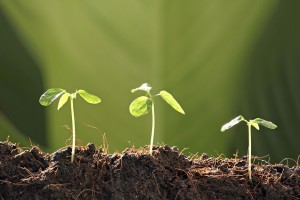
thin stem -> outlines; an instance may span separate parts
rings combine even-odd
[[[248,141],[249,139],[248,144],[249,142],[248,151],[248,170],[250,182],[252,180],[251,171],[251,155],[252,157],[251,150],[251,124],[248,124]]]
[[[71,104],[71,108],[72,122],[72,130],[73,134],[72,141],[72,150],[71,161],[73,164],[75,152],[75,123],[74,110],[73,101],[73,97],[71,96],[70,100]]]
[[[152,155],[153,142],[154,138],[155,123],[155,113],[154,109],[155,111],[154,106],[154,102],[152,99],[152,129],[151,134],[150,149],[150,155]]]

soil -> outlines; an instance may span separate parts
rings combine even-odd
[[[0,142],[0,199],[99,199],[229,199],[300,199],[300,166],[289,167],[281,164],[273,165],[267,163],[253,164],[252,169],[252,181],[249,181],[247,170],[247,157],[237,158],[211,157],[204,154],[196,158],[187,157],[179,152],[178,147],[160,146],[155,146],[151,157],[148,152],[148,146],[139,149],[131,148],[126,149],[120,154],[106,154],[102,148],[97,149],[93,144],[89,144],[85,147],[77,147],[74,164],[70,162],[71,148],[67,147],[50,154],[43,153],[37,146],[24,151],[15,144],[7,142]]]

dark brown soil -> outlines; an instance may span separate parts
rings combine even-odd
[[[126,149],[120,154],[106,155],[102,149],[98,149],[92,144],[76,149],[76,158],[74,163],[70,162],[71,147],[59,150],[51,155],[46,154],[35,147],[30,150],[23,151],[16,145],[9,142],[0,142],[0,199],[24,199],[28,200],[35,199],[300,199],[300,166],[289,167],[282,165],[273,165],[269,164],[253,165],[252,172],[253,179],[251,183],[248,179],[246,157],[229,159],[209,157],[205,154],[195,160],[179,154],[177,147],[159,146],[154,147],[153,156],[149,156],[147,147],[139,149],[132,148]]]

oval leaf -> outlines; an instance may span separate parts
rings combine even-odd
[[[70,95],[69,93],[66,93],[62,95],[59,101],[57,110],[61,110],[59,109],[67,102]]]
[[[89,103],[93,104],[97,104],[101,102],[101,99],[98,97],[89,93],[84,90],[79,90],[77,91],[82,98]]]
[[[130,113],[135,117],[139,117],[147,114],[151,108],[152,106],[152,101],[149,97],[143,96],[137,98],[130,104],[129,109]]]
[[[221,131],[223,132],[228,129],[234,126],[244,120],[244,117],[240,115],[241,116],[239,116],[227,123],[222,126]]]
[[[63,89],[59,88],[50,88],[52,89],[48,89],[40,98],[39,101],[41,105],[46,106],[50,105],[52,102],[65,92]]]
[[[273,123],[269,121],[263,120],[265,119],[257,118],[252,121],[256,122],[258,124],[270,129],[273,129],[278,128],[276,127],[278,126]]]
[[[184,110],[183,110],[179,104],[171,94],[165,91],[161,91],[160,94],[161,97],[173,108],[177,111],[183,114],[185,114]]]

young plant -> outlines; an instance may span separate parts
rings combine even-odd
[[[78,90],[74,93],[71,94],[60,88],[53,88],[49,89],[41,96],[39,100],[40,104],[44,106],[48,106],[55,100],[59,97],[61,97],[60,98],[57,109],[58,110],[63,107],[64,104],[70,99],[71,108],[72,126],[72,130],[73,134],[72,139],[72,149],[71,162],[75,161],[74,160],[75,148],[75,120],[74,111],[73,100],[76,99],[77,94],[78,94],[87,102],[93,104],[97,104],[101,102],[100,98],[94,95],[90,94],[84,90]]]
[[[258,118],[251,120],[248,121],[244,119],[244,117],[240,115],[241,116],[239,116],[227,123],[222,126],[221,131],[223,132],[232,127],[236,125],[240,122],[243,121],[247,123],[248,127],[248,144],[249,142],[248,149],[248,167],[249,179],[252,180],[251,171],[251,132],[251,126],[255,127],[258,131],[259,129],[259,125],[261,125],[265,127],[270,129],[274,129],[278,126],[269,121],[263,120],[265,119]]]
[[[184,110],[181,107],[171,94],[163,90],[158,93],[160,94],[152,95],[150,92],[151,88],[149,84],[147,83],[143,83],[139,88],[133,89],[130,91],[133,93],[137,91],[143,91],[147,94],[145,96],[141,96],[137,98],[130,104],[129,109],[131,114],[135,117],[140,117],[146,115],[152,108],[152,127],[150,145],[150,155],[152,155],[152,150],[154,137],[155,123],[155,116],[154,101],[154,97],[159,96],[161,96],[163,100],[164,100],[173,108],[177,111],[183,114],[185,114]]]

